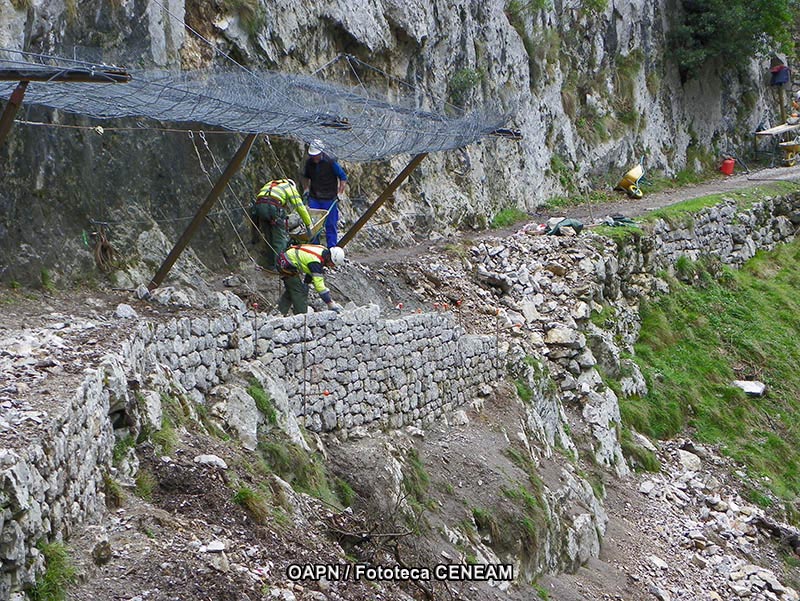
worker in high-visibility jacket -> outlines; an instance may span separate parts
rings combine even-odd
[[[312,236],[311,218],[294,181],[290,179],[277,179],[269,182],[262,187],[250,209],[250,216],[253,222],[252,241],[254,245],[258,240],[258,230],[262,233],[267,246],[264,256],[264,267],[271,271],[275,271],[277,258],[289,246],[288,219],[288,211],[293,209],[297,212],[306,228],[306,234],[309,240]]]
[[[288,315],[290,308],[297,314],[307,313],[308,307],[308,297],[309,289],[308,284],[312,284],[329,309],[338,312],[342,310],[342,306],[333,301],[324,281],[323,274],[323,267],[341,266],[344,261],[344,250],[339,247],[327,248],[320,245],[306,244],[290,247],[278,257],[277,266],[283,280],[285,289],[278,302],[278,308],[283,315]]]

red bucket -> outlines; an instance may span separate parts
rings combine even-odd
[[[723,160],[721,167],[720,165],[720,170],[723,174],[728,175],[732,175],[734,171],[735,161],[734,159],[730,158]]]

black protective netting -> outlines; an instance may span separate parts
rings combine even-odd
[[[38,105],[103,120],[125,118],[145,118],[167,123],[192,122],[243,133],[258,133],[288,137],[307,142],[319,139],[328,151],[342,159],[365,162],[405,153],[415,154],[453,149],[469,145],[503,127],[509,116],[497,111],[485,110],[454,116],[447,116],[416,108],[408,98],[390,102],[361,86],[349,88],[307,76],[260,71],[216,70],[189,72],[145,70],[131,70],[132,80],[128,83],[93,83],[31,82],[24,97],[24,105]],[[0,59],[0,70],[27,69],[51,69],[55,66],[71,70],[93,70],[90,65],[59,59],[34,62],[28,57],[18,59]],[[0,97],[7,100],[18,83],[14,81],[0,81]]]

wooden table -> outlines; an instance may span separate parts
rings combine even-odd
[[[758,146],[758,138],[767,138],[775,136],[783,136],[783,134],[800,130],[800,122],[793,124],[784,123],[770,128],[755,132],[754,137],[754,147],[753,145],[754,156],[759,155]],[[775,156],[778,150],[778,143],[769,151],[771,158],[771,165],[775,160]]]
[[[795,124],[790,124],[786,123],[763,130],[755,132],[755,136],[773,136],[778,135],[792,131],[800,129],[800,122]]]

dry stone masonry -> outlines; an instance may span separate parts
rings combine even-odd
[[[380,422],[396,428],[408,423],[427,422],[476,398],[480,387],[496,382],[502,362],[493,337],[465,335],[448,313],[411,314],[397,319],[382,319],[377,305],[349,310],[340,315],[328,311],[286,318],[255,316],[250,312],[233,313],[218,318],[186,317],[161,325],[143,324],[125,345],[135,373],[150,374],[159,366],[167,366],[189,395],[202,404],[206,393],[225,379],[243,361],[255,361],[283,385],[292,415],[303,417],[308,429],[325,433]]]
[[[338,316],[333,311],[289,318],[254,316],[236,296],[219,300],[228,309],[220,314],[192,315],[160,323],[142,321],[136,325],[118,354],[109,354],[98,369],[89,370],[75,394],[54,413],[35,412],[9,402],[2,415],[33,423],[30,436],[14,448],[0,448],[0,553],[3,563],[0,599],[6,599],[31,583],[43,564],[35,543],[67,536],[74,525],[97,520],[104,510],[104,477],[112,471],[111,460],[116,430],[119,438],[127,435],[137,419],[156,429],[161,428],[161,394],[182,395],[205,404],[205,395],[237,371],[240,364],[258,365],[284,402],[279,408],[304,420],[311,430],[328,431],[378,423],[394,426],[428,422],[474,398],[497,379],[502,358],[492,337],[467,335],[445,314],[414,314],[391,320],[381,319],[378,306],[357,308]],[[130,312],[117,311],[121,319],[132,319]],[[256,428],[254,421],[233,429]],[[6,432],[13,423],[5,419]],[[132,474],[114,474],[122,479]]]

